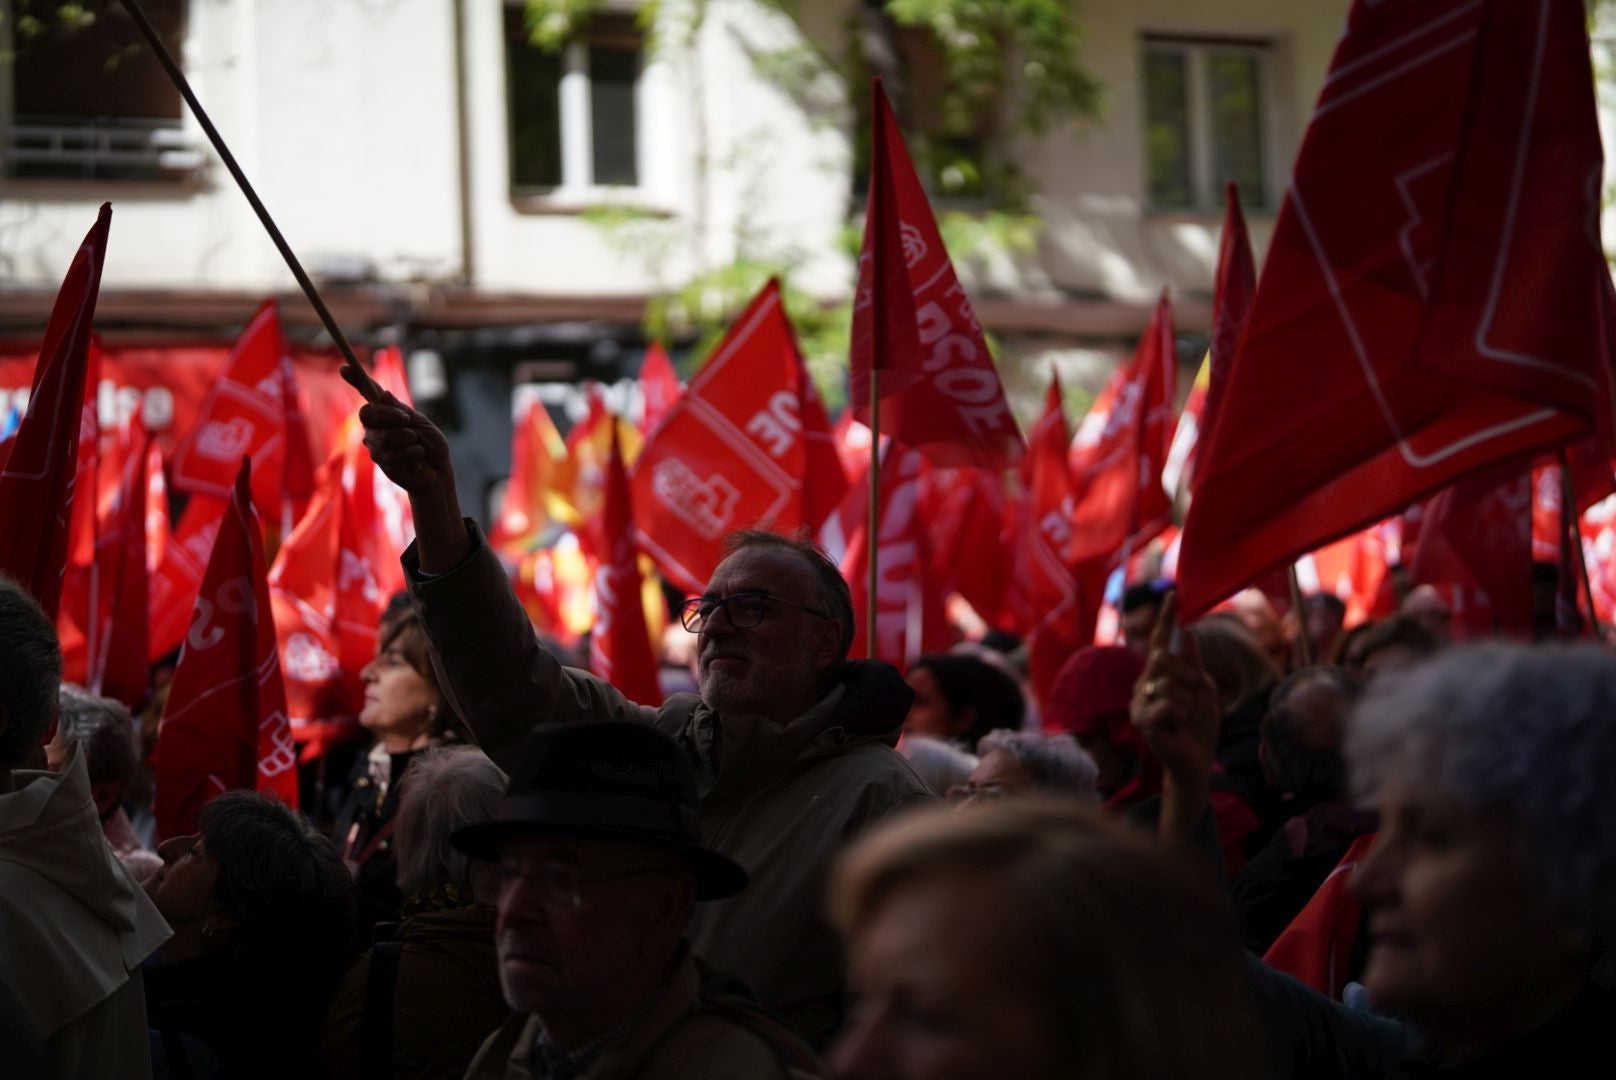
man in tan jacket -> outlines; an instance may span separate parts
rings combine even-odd
[[[932,803],[936,798],[893,747],[914,695],[897,671],[884,663],[847,661],[855,619],[847,586],[834,564],[815,546],[760,532],[737,533],[702,597],[685,608],[684,625],[698,635],[699,695],[676,694],[659,708],[640,706],[590,674],[564,667],[543,647],[480,530],[461,515],[444,436],[421,413],[393,402],[361,408],[366,444],[377,464],[410,495],[418,540],[404,555],[404,565],[448,698],[490,756],[508,770],[524,736],[536,725],[610,719],[646,722],[674,738],[691,761],[700,787],[700,824],[709,844],[746,868],[754,884],[745,897],[706,905],[692,920],[690,940],[698,955],[747,981],[760,1000],[818,1048],[841,1022],[842,980],[839,944],[820,914],[830,861],[845,842],[904,806]]]
[[[624,1080],[784,1080],[822,1075],[807,1046],[695,958],[683,937],[696,903],[734,895],[746,886],[746,874],[734,862],[703,846],[695,813],[696,782],[687,760],[672,739],[638,723],[603,722],[548,726],[531,736],[492,820],[456,830],[451,842],[471,857],[498,862],[499,889],[496,937],[501,987],[516,1015],[483,1043],[467,1074],[469,1079]]]

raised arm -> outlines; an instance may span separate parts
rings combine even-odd
[[[402,556],[410,593],[427,634],[434,668],[449,703],[491,758],[509,772],[527,734],[540,723],[611,719],[653,722],[657,711],[629,701],[607,683],[584,672],[564,668],[540,642],[501,565],[475,524],[461,515],[446,440],[429,418],[389,397],[359,410],[367,448],[382,471],[409,494],[418,538]]]

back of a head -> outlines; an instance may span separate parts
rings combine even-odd
[[[979,971],[983,982],[1021,985],[1030,1008],[1039,1009],[1059,1075],[1111,1080],[1190,1076],[1231,1078],[1261,1073],[1261,1042],[1245,969],[1227,908],[1215,885],[1192,865],[1090,808],[1061,799],[1004,800],[956,811],[920,811],[877,828],[845,852],[833,875],[829,905],[833,921],[856,950],[860,928],[875,918],[885,904],[915,890],[954,892],[966,884],[994,886],[1001,918],[992,933],[1002,946],[993,953],[995,969]]]
[[[401,782],[395,829],[398,885],[406,899],[445,889],[456,899],[478,899],[491,905],[495,899],[487,878],[495,872],[489,864],[477,862],[451,844],[451,835],[462,827],[491,819],[505,793],[508,777],[481,751],[472,747],[454,746],[428,749],[413,759]]]
[[[60,687],[58,729],[54,744],[65,747],[76,742],[82,749],[89,779],[92,785],[113,784],[121,794],[133,778],[138,766],[138,755],[133,718],[126,707],[117,700],[96,696],[76,684],[64,683]]]
[[[1347,797],[1346,768],[1341,746],[1347,719],[1360,689],[1356,680],[1338,669],[1312,666],[1293,673],[1276,688],[1261,722],[1261,756],[1274,789],[1295,799],[1297,811],[1321,803],[1341,801]]]
[[[228,945],[240,961],[263,963],[281,971],[300,967],[311,989],[333,981],[345,966],[355,926],[355,901],[351,878],[329,841],[304,817],[275,798],[249,791],[233,790],[220,795],[201,809],[198,831],[217,870],[214,892],[214,907],[231,921]]]
[[[1143,748],[1129,720],[1129,709],[1134,686],[1144,669],[1144,658],[1122,646],[1087,646],[1079,650],[1065,662],[1057,674],[1043,710],[1043,719],[1046,729],[1102,738],[1116,748],[1139,754]]]
[[[1204,666],[1217,688],[1220,700],[1225,710],[1231,709],[1272,686],[1280,679],[1280,672],[1273,660],[1239,619],[1232,616],[1215,615],[1196,622],[1189,628],[1196,638]]]
[[[909,667],[930,670],[952,714],[959,716],[974,707],[976,720],[958,738],[965,746],[974,746],[985,734],[998,729],[1020,729],[1025,715],[1026,702],[1017,683],[1007,671],[973,656],[954,653],[933,653],[920,656]]]
[[[0,574],[0,708],[5,720],[0,732],[0,771],[21,767],[36,754],[57,711],[63,662],[54,625],[35,599],[17,583]]]
[[[1436,654],[1442,646],[1440,639],[1418,620],[1406,614],[1397,614],[1377,622],[1372,629],[1366,632],[1357,647],[1358,658],[1365,669],[1369,669],[1375,654],[1395,649],[1403,653],[1411,660],[1421,660]]]

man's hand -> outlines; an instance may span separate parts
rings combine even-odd
[[[456,567],[472,550],[460,510],[447,440],[441,430],[422,413],[401,403],[393,394],[384,392],[381,401],[360,407],[359,418],[364,428],[364,445],[375,463],[389,479],[409,494],[418,540],[417,552],[422,570],[440,574]],[[342,376],[352,384],[350,371],[343,369]]]
[[[1206,808],[1219,735],[1220,717],[1216,688],[1202,666],[1195,637],[1186,631],[1176,633],[1177,603],[1175,591],[1166,596],[1153,631],[1146,667],[1135,687],[1130,713],[1133,725],[1162,766],[1164,775],[1164,802],[1161,822],[1164,839],[1188,840]]]

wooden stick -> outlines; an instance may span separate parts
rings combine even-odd
[[[218,154],[244,194],[331,337],[342,354],[345,368],[351,373],[351,381],[368,402],[378,403],[385,395],[360,362],[319,293],[195,95],[186,78],[136,0],[119,0],[126,10],[198,121]]]
[[[1292,607],[1298,630],[1296,640],[1296,645],[1300,667],[1308,667],[1312,665],[1311,645],[1307,633],[1306,613],[1303,595],[1296,568],[1296,564],[1293,560],[1289,565],[1288,574]]]
[[[878,598],[878,580],[879,481],[880,471],[879,367],[872,363],[870,370],[870,417],[871,449],[868,486],[869,498],[867,517],[867,610],[866,615],[867,659],[876,659],[877,644],[876,637]]]

